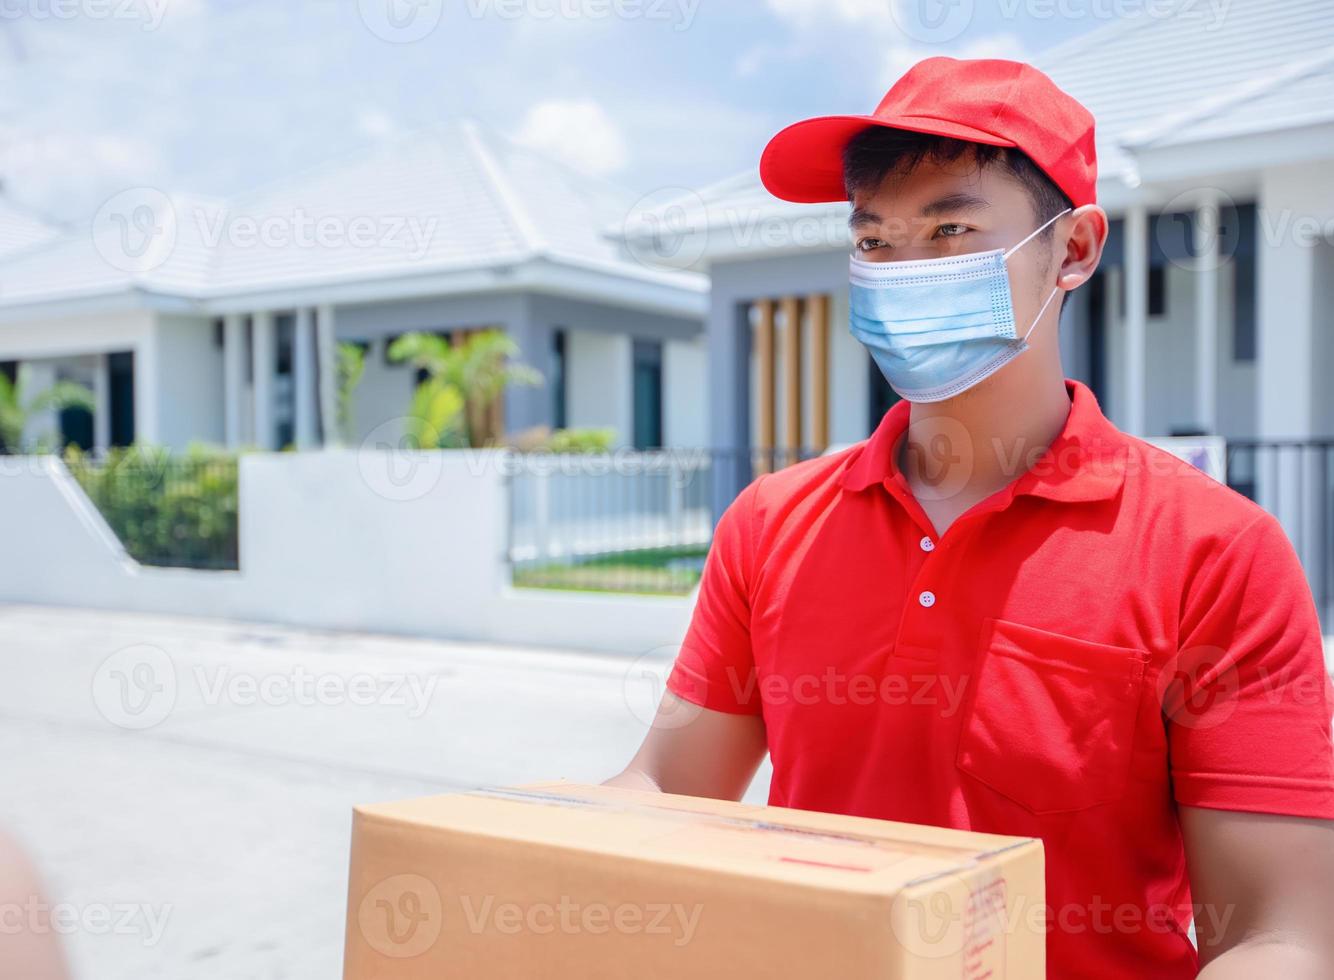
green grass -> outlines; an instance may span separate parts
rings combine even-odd
[[[700,577],[699,567],[708,549],[702,546],[644,549],[603,554],[568,562],[556,562],[515,566],[512,583],[518,587],[576,591],[669,595],[686,595],[693,589]]]

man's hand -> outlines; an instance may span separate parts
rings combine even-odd
[[[1291,980],[1326,980],[1334,976],[1334,822],[1182,806],[1180,817],[1196,914],[1196,931],[1202,969],[1199,980],[1250,980],[1263,975]]]
[[[659,706],[653,725],[633,760],[621,774],[606,781],[607,785],[738,801],[749,785],[766,752],[765,726],[760,715],[727,713],[701,708],[667,692]]]

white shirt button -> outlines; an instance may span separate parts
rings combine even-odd
[[[934,550],[935,544],[929,536],[923,536],[919,542],[921,550],[925,552],[930,552]]]
[[[936,601],[936,597],[933,592],[928,590],[920,593],[919,598],[919,602],[923,607],[928,608],[934,605]]]

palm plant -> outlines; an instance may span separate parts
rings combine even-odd
[[[31,386],[31,374],[27,365],[20,364],[15,381],[11,381],[5,373],[0,372],[0,452],[17,453],[24,449],[24,432],[33,418],[43,412],[79,408],[94,411],[94,394],[85,386],[71,381],[59,381],[29,397],[28,390]]]
[[[464,446],[481,447],[489,436],[487,419],[496,401],[510,384],[541,385],[541,374],[529,366],[515,362],[520,348],[501,330],[484,330],[471,334],[457,345],[437,334],[414,332],[402,335],[389,346],[388,355],[392,361],[410,363],[428,374],[414,398],[414,418],[418,399],[434,406],[437,411],[448,406],[444,390],[452,388],[460,398],[459,435]],[[451,430],[448,425],[435,430],[446,438]],[[423,386],[430,386],[426,394],[422,392]]]
[[[349,342],[340,342],[336,348],[336,420],[338,433],[345,442],[353,442],[354,436],[353,395],[363,376],[365,368],[365,348],[361,345]]]

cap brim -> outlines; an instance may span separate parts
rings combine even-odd
[[[918,117],[883,117],[864,115],[816,117],[791,124],[775,135],[766,146],[761,156],[759,168],[761,181],[768,191],[780,199],[797,203],[822,203],[846,200],[842,156],[844,148],[854,135],[871,126],[929,134],[996,146],[1014,147],[1014,142],[972,127],[948,121]]]

